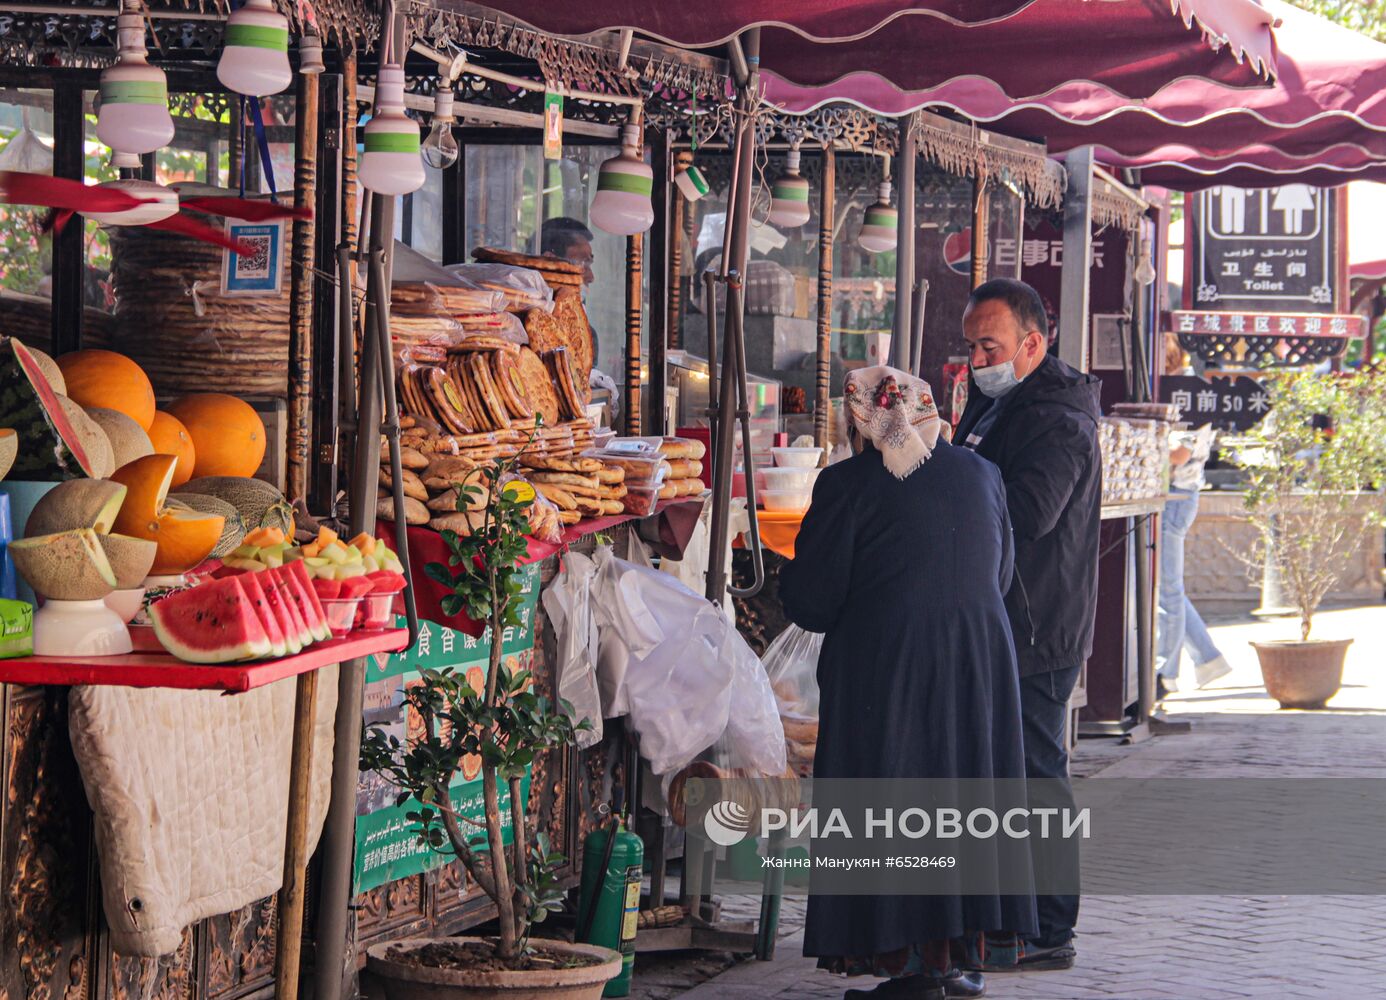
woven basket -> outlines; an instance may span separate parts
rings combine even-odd
[[[160,396],[216,390],[236,395],[281,398],[287,396],[290,275],[286,253],[282,290],[278,296],[221,297],[222,249],[209,244],[141,227],[111,229],[116,328],[111,348],[128,354],[144,368]],[[193,291],[203,307],[199,317]]]

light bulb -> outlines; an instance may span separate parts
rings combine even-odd
[[[420,134],[418,124],[404,114],[404,72],[399,64],[388,64],[380,67],[376,88],[374,114],[364,127],[364,150],[358,170],[359,180],[368,190],[385,195],[402,195],[411,193],[423,186],[425,179],[424,165],[420,155]]]
[[[115,64],[103,70],[100,77],[97,135],[101,142],[116,151],[138,154],[153,152],[168,144],[174,138],[174,125],[168,109],[167,81],[163,71],[148,64],[144,36],[145,30],[143,17],[137,13],[123,13],[118,16],[118,58]]]
[[[709,193],[710,187],[704,176],[696,165],[690,164],[675,175],[675,183],[680,191],[689,202],[696,202]]]
[[[1148,286],[1156,281],[1157,273],[1153,263],[1149,241],[1142,239],[1140,245],[1140,250],[1137,265],[1134,272],[1135,280],[1142,285]]]
[[[891,183],[887,179],[880,184],[878,202],[866,209],[862,227],[858,235],[857,242],[862,249],[872,253],[878,253],[896,249],[898,245],[898,211],[890,203]]]
[[[453,95],[450,89],[440,88],[435,95],[435,109],[432,128],[422,145],[422,154],[427,165],[435,169],[445,169],[456,163],[460,153],[459,146],[453,134],[453,126],[455,119],[453,112]]]
[[[226,23],[224,47],[217,66],[217,79],[229,90],[239,94],[259,97],[282,92],[292,81],[292,72],[287,54],[289,33],[287,19],[275,10],[270,0],[248,0],[244,5],[230,14]]]
[[[796,229],[808,222],[810,217],[808,182],[799,175],[800,153],[796,147],[788,151],[786,173],[771,184],[771,199],[768,221],[778,227]]]
[[[633,123],[624,126],[621,154],[605,161],[600,167],[597,190],[590,209],[590,221],[601,230],[618,235],[632,235],[648,230],[653,223],[654,213],[652,201],[653,172],[640,155],[640,125]]]

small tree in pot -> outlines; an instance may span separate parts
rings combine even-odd
[[[598,996],[605,982],[620,971],[620,955],[605,949],[546,941],[543,955],[529,945],[529,927],[561,907],[563,898],[555,873],[564,857],[548,851],[543,836],[528,836],[524,790],[526,772],[539,754],[568,744],[576,729],[569,717],[534,692],[529,671],[513,673],[501,662],[505,628],[518,626],[529,509],[536,496],[530,483],[508,477],[513,461],[492,466],[477,485],[458,486],[458,512],[470,512],[471,532],[442,531],[450,553],[447,563],[428,563],[425,573],[451,591],[440,602],[447,615],[463,614],[490,627],[489,669],[481,692],[452,669],[422,671],[420,684],[406,689],[405,702],[423,721],[421,732],[404,740],[371,726],[362,741],[361,768],[375,771],[400,790],[398,804],[414,799],[419,808],[407,814],[422,841],[438,852],[454,854],[495,905],[500,929],[494,941],[398,942],[369,950],[370,968],[384,978],[391,997],[411,997],[409,982],[452,986],[461,997],[476,989],[488,997],[507,988],[540,993],[549,988],[570,996]],[[459,770],[480,760],[485,816],[480,823],[455,811],[449,789]],[[505,819],[509,819],[511,844],[505,845]],[[502,785],[508,793],[508,807],[502,803]]]
[[[1374,489],[1386,479],[1386,384],[1376,372],[1317,373],[1275,372],[1262,377],[1270,402],[1270,414],[1250,432],[1251,444],[1241,459],[1248,476],[1247,512],[1261,539],[1247,561],[1258,566],[1270,559],[1280,574],[1286,598],[1299,614],[1300,641],[1255,643],[1268,692],[1285,707],[1319,707],[1340,688],[1344,657],[1351,640],[1310,640],[1313,618],[1324,599],[1341,580],[1357,547],[1365,542],[1371,529],[1382,524],[1382,502]]]

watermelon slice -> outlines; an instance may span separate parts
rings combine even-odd
[[[93,474],[93,465],[54,391],[36,360],[26,347],[12,336],[0,341],[0,425],[18,431],[18,453],[9,476],[14,479],[50,481],[89,477]]]
[[[325,617],[318,616],[314,607],[321,607],[316,602],[316,595],[310,587],[305,588],[301,585],[297,576],[286,565],[269,571],[275,574],[276,580],[281,584],[294,606],[298,616],[303,622],[307,635],[313,640],[323,640],[332,636],[327,626]]]
[[[301,648],[305,648],[315,640],[314,632],[303,619],[300,608],[292,589],[280,576],[278,570],[267,570],[262,572],[267,581],[275,590],[291,622],[291,626],[295,634]]]
[[[312,583],[314,590],[321,601],[340,598],[342,586],[340,581],[317,578],[313,578]]]
[[[271,655],[275,657],[284,657],[288,651],[285,637],[280,626],[278,616],[270,605],[266,594],[255,574],[245,574],[243,579],[239,581],[247,597],[260,619],[271,646]]]
[[[203,583],[195,587],[175,592],[149,607],[156,637],[171,654],[187,662],[215,664],[266,657],[271,653],[271,642],[238,577],[230,577]]]
[[[346,578],[340,581],[341,587],[340,598],[345,599],[360,598],[373,591],[375,585],[367,575]]]
[[[271,577],[266,576],[261,578],[266,599],[278,622],[285,639],[288,655],[298,654],[304,647],[303,639],[289,609],[290,599]]]
[[[373,582],[373,593],[399,593],[406,587],[406,580],[402,573],[385,570],[380,570],[367,574],[366,579]]]
[[[283,566],[282,575],[297,584],[297,594],[302,595],[301,607],[305,620],[313,630],[315,637],[322,640],[329,638],[331,634],[323,608],[313,587],[304,564],[299,560]]]

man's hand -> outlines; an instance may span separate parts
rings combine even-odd
[[[1170,457],[1171,466],[1178,467],[1187,463],[1191,457],[1192,453],[1188,447],[1181,445],[1171,450]]]

